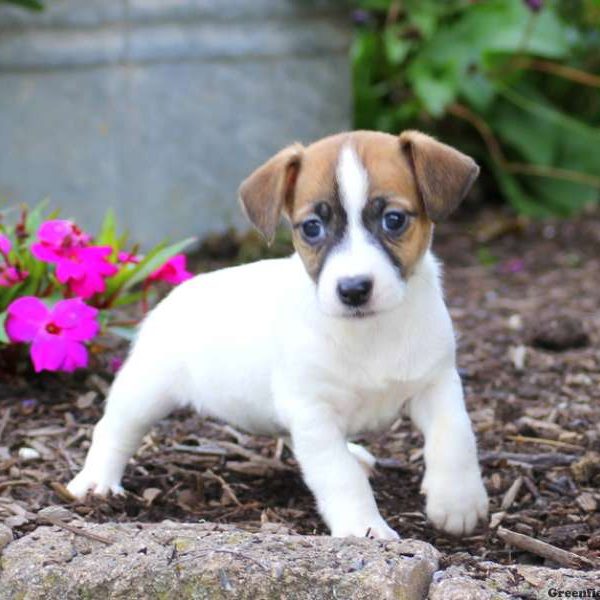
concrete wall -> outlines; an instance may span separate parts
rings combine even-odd
[[[64,216],[73,216],[89,229],[97,227],[107,207],[112,206],[136,239],[149,243],[171,236],[197,235],[244,223],[237,206],[236,187],[250,171],[282,146],[296,140],[305,142],[349,127],[351,98],[348,57],[349,27],[343,2],[307,0],[51,0],[45,13],[35,15],[10,7],[0,7],[0,200],[34,203],[47,196]]]

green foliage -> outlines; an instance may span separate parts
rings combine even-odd
[[[498,190],[522,214],[541,216],[551,214],[568,215],[599,199],[600,181],[600,78],[593,74],[600,70],[600,0],[541,1],[509,0],[472,1],[468,0],[360,0],[353,51],[355,103],[355,127],[397,132],[412,127],[424,129],[475,155],[493,177]]]
[[[14,5],[33,11],[43,11],[44,7],[43,3],[37,0],[0,0],[0,4],[10,4]]]

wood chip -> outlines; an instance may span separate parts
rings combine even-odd
[[[151,506],[155,499],[162,493],[162,489],[150,487],[145,489],[142,494],[143,499],[144,499],[148,506]]]
[[[527,551],[547,559],[564,567],[575,569],[595,567],[595,564],[591,560],[571,552],[564,550],[535,538],[500,527],[497,531],[497,536],[505,542],[521,550]]]
[[[509,347],[508,355],[514,367],[518,371],[523,371],[525,367],[525,363],[527,355],[527,348],[523,345]]]
[[[491,516],[489,525],[490,529],[496,529],[503,521],[506,515],[506,511],[498,511],[500,512],[493,513]]]
[[[581,509],[585,512],[594,513],[598,508],[598,503],[596,499],[591,492],[583,492],[576,498],[576,502]]]
[[[571,465],[571,471],[576,481],[583,483],[590,481],[596,474],[600,473],[600,453],[594,452],[588,452],[576,462]]]
[[[554,423],[539,419],[531,418],[533,417],[524,416],[517,420],[517,426],[521,432],[533,431],[537,435],[545,439],[558,440],[560,436],[564,431],[560,426]]]
[[[50,483],[50,486],[59,497],[64,501],[70,503],[75,501],[76,499],[61,482],[54,481]]]
[[[8,408],[3,411],[2,417],[0,417],[0,441],[2,438],[2,436],[10,418],[11,412],[11,408]]]
[[[86,409],[92,406],[94,402],[98,395],[96,391],[91,390],[91,391],[81,395],[77,398],[76,404],[79,409],[82,410]]]
[[[502,500],[501,505],[501,510],[506,511],[512,506],[523,484],[523,476],[518,476],[505,494]]]

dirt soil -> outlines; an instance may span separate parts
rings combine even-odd
[[[470,556],[504,563],[545,564],[539,556],[509,548],[495,534],[499,525],[598,561],[600,550],[600,213],[590,214],[573,221],[526,223],[495,212],[438,227],[434,248],[445,264],[445,285],[450,308],[459,336],[458,361],[471,416],[477,433],[486,485],[491,497],[491,526],[480,527],[473,536],[458,540],[435,531],[425,520],[419,487],[423,472],[422,440],[407,420],[400,420],[388,431],[361,439],[381,461],[372,482],[382,514],[401,535],[430,542],[443,552],[446,565],[468,562]],[[18,536],[34,529],[34,512],[49,505],[64,505],[90,521],[185,521],[204,520],[235,524],[252,531],[273,523],[300,533],[326,534],[293,458],[281,441],[250,436],[183,411],[164,421],[149,434],[123,480],[128,496],[82,504],[70,504],[64,486],[82,464],[94,422],[98,420],[119,352],[96,358],[97,368],[73,376],[11,371],[11,356],[0,359],[0,517]],[[208,240],[198,263],[203,269],[261,253],[232,238]],[[286,252],[285,242],[276,248]]]

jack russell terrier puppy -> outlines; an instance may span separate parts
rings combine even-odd
[[[379,514],[369,482],[369,472],[376,460],[364,449],[349,441],[356,435],[389,427],[404,409],[424,436],[426,512],[433,525],[454,535],[468,534],[488,512],[488,500],[479,469],[475,442],[455,361],[455,337],[440,285],[440,268],[430,249],[434,224],[453,212],[468,191],[480,170],[471,158],[417,131],[407,131],[398,136],[360,130],[328,137],[306,147],[296,144],[282,150],[247,178],[240,187],[241,202],[251,222],[271,241],[282,213],[291,223],[296,254],[288,258],[262,261],[201,275],[180,285],[147,316],[127,361],[116,377],[82,471],[67,486],[75,497],[122,493],[121,480],[126,465],[153,424],[178,408],[193,406],[200,414],[224,420],[250,433],[289,436],[305,480],[316,499],[318,509],[333,536],[367,536],[380,539],[399,538]]]

